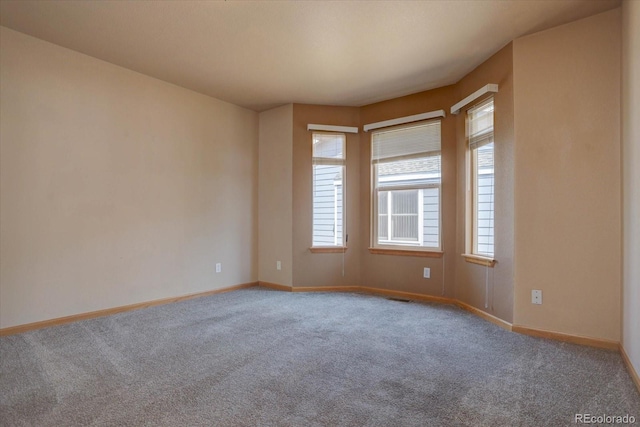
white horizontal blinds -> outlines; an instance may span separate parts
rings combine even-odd
[[[346,138],[344,134],[332,133],[323,133],[313,132],[313,155],[314,159],[322,158],[337,159],[345,159],[345,142]]]
[[[313,164],[336,165],[341,165],[345,163],[346,155],[346,135],[339,133],[317,133],[313,133]]]
[[[493,98],[488,98],[488,99],[470,109],[468,112],[468,125],[469,143],[471,148],[493,142],[493,131],[494,105]]]
[[[346,153],[346,135],[341,133],[330,133],[314,132],[312,136],[313,192],[313,225],[312,246],[342,246],[344,233],[344,184]]]
[[[415,125],[373,132],[372,139],[372,159],[374,163],[379,163],[395,161],[406,159],[426,157],[432,155],[439,155],[441,147],[441,125],[440,120]]]

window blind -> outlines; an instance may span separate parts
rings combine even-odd
[[[425,157],[439,154],[441,149],[441,122],[438,120],[412,126],[378,131],[374,132],[372,136],[372,159],[374,163],[379,163],[395,161],[405,159]]]
[[[494,105],[493,98],[490,98],[485,101],[475,106],[468,111],[468,124],[469,144],[471,148],[477,147],[493,142],[493,133]]]
[[[345,164],[345,145],[346,139],[344,134],[328,133],[313,133],[313,164],[336,165]]]

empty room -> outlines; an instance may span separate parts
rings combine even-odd
[[[640,422],[640,0],[284,1],[84,1],[0,0],[0,426],[513,426],[632,425]]]

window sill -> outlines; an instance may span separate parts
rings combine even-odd
[[[465,260],[467,262],[493,268],[497,262],[495,259],[490,258],[472,254],[462,254],[462,256]]]
[[[341,247],[336,246],[334,247],[312,247],[308,250],[312,253],[341,253],[346,252],[348,248],[347,247],[339,246]]]
[[[440,258],[443,256],[443,252],[437,251],[410,250],[396,249],[370,248],[369,247],[369,252],[372,254],[387,255],[406,256],[421,257]]]

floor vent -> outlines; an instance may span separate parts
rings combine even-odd
[[[386,298],[389,300],[403,302],[408,303],[411,301],[408,299],[401,298],[391,297]]]

